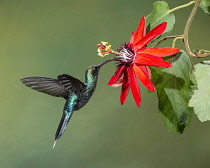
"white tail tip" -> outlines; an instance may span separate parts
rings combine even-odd
[[[56,139],[53,145],[53,150],[56,144],[57,140]]]

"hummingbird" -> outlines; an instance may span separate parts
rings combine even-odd
[[[66,101],[65,106],[64,104],[63,114],[57,129],[55,136],[55,141],[53,147],[54,148],[57,141],[61,136],[64,132],[72,116],[74,111],[78,110],[84,106],[90,99],[94,92],[97,84],[98,76],[99,71],[102,66],[108,62],[116,60],[116,58],[112,58],[101,63],[101,64],[90,66],[87,69],[85,75],[85,81],[84,83],[77,79],[67,74],[62,74],[57,76],[57,79],[45,77],[37,76],[33,76],[27,77],[20,79],[21,82],[32,89],[36,90],[43,93],[56,97],[61,97],[65,99]]]

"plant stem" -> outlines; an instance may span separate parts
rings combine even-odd
[[[179,9],[181,9],[189,6],[195,3],[196,1],[197,0],[193,1],[192,1],[188,3],[174,8],[170,10],[161,17],[162,18],[167,15]],[[181,35],[177,35],[175,36],[168,36],[162,39],[156,43],[153,47],[156,47],[157,46],[164,41],[171,38],[176,38],[180,39],[184,37]],[[175,42],[173,42],[172,46],[176,45],[174,44]],[[176,41],[176,39],[174,40]]]
[[[194,53],[192,52],[191,51],[189,45],[188,39],[188,35],[191,24],[196,13],[198,8],[201,1],[202,0],[196,0],[195,4],[193,8],[189,17],[185,26],[183,37],[184,39],[184,44],[186,49],[186,53],[187,52],[189,56],[196,57],[198,56]]]
[[[170,12],[167,13],[171,13],[179,9],[187,7],[195,3],[195,1],[192,1],[188,3],[187,4],[176,7],[168,11]]]
[[[179,9],[187,7],[193,4],[195,4],[193,8],[185,26],[183,35],[171,36],[166,37],[162,39],[153,46],[154,48],[162,42],[170,38],[176,38],[173,40],[172,47],[173,49],[175,45],[175,42],[179,39],[183,39],[187,54],[191,57],[198,57],[196,58],[206,57],[210,56],[210,53],[206,50],[197,50],[194,52],[191,51],[189,46],[188,37],[189,30],[192,22],[196,13],[198,8],[201,1],[202,0],[195,0],[183,5],[179,6],[172,9],[167,12],[163,17],[168,14],[173,12]],[[201,53],[204,52],[206,53]]]
[[[175,44],[178,39],[183,39],[183,36],[178,36],[180,37],[176,37],[173,41],[172,46],[172,48],[175,48]]]
[[[159,41],[154,45],[153,46],[153,47],[157,47],[159,44],[168,39],[175,38],[182,38],[182,35],[177,35],[175,36],[168,36],[164,38]]]
[[[167,15],[179,9],[181,9],[189,6],[195,3],[196,0],[194,1],[192,1],[184,5],[179,6],[172,9],[167,12],[155,22],[152,24],[150,25],[152,26],[161,19]]]
[[[201,1],[202,0],[196,0],[194,8],[193,8],[191,13],[189,17],[185,27],[183,36],[184,40],[184,44],[186,49],[186,53],[187,52],[189,56],[194,57],[200,58],[202,57],[206,57],[210,56],[210,53],[206,50],[199,50],[196,52],[192,52],[190,49],[188,39],[188,35],[191,24],[196,13],[198,8]],[[201,52],[206,52],[202,54]]]

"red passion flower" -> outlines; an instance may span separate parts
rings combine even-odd
[[[131,89],[132,94],[137,106],[140,107],[141,99],[140,90],[137,79],[139,79],[146,88],[150,91],[154,92],[155,88],[153,83],[151,79],[151,74],[149,66],[154,66],[163,68],[167,68],[173,65],[159,57],[163,57],[173,55],[179,52],[181,50],[174,48],[159,47],[155,48],[146,48],[147,44],[151,42],[155,38],[160,35],[166,30],[167,22],[163,22],[154,28],[146,34],[145,17],[142,17],[138,26],[136,32],[133,32],[129,42],[121,45],[118,49],[119,53],[114,51],[110,49],[111,45],[107,46],[105,45],[108,43],[102,42],[103,46],[98,45],[99,51],[99,55],[106,55],[109,53],[116,54],[118,59],[118,63],[117,68],[114,75],[113,75],[107,85],[111,85],[114,87],[122,86],[120,97],[121,104],[125,103],[127,96]]]

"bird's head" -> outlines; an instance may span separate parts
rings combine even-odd
[[[88,74],[92,76],[97,76],[100,69],[100,66],[96,65],[91,65],[93,66],[89,66],[86,71],[86,74]]]
[[[107,60],[101,63],[101,64],[89,66],[86,71],[86,74],[91,74],[93,76],[97,76],[101,67],[107,63],[112,61],[116,60],[116,58],[112,58],[112,59]]]

